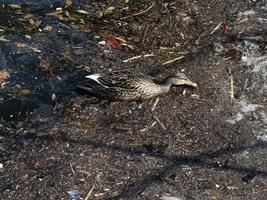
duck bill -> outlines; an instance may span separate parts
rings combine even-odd
[[[190,81],[192,80],[186,79],[188,80],[184,80],[184,85],[192,86],[193,87],[197,87],[197,83]]]

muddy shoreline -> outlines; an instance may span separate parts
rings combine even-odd
[[[267,167],[266,133],[267,127],[267,67],[266,38],[267,26],[266,3],[262,1],[189,1],[185,0],[173,1],[63,1],[53,0],[40,2],[27,0],[19,1],[0,0],[0,155],[0,199],[151,199],[172,200],[205,199],[256,199],[266,199]],[[176,87],[168,94],[155,99],[138,102],[107,102],[78,90],[74,85],[84,74],[124,69],[135,71],[161,78],[178,71],[186,74],[199,85],[196,89]]]

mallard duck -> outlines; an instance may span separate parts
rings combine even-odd
[[[101,98],[119,101],[131,101],[147,99],[167,93],[170,91],[171,86],[176,86],[185,85],[195,87],[198,85],[189,79],[182,73],[177,73],[168,77],[160,82],[155,81],[152,77],[138,74],[134,74],[128,71],[114,71],[109,73],[98,73],[85,76],[85,80],[80,82],[77,87],[81,89],[85,90],[92,94]]]

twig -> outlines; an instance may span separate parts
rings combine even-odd
[[[158,96],[155,101],[151,110],[153,112],[155,110],[158,103],[160,99],[159,98]]]
[[[166,65],[181,59],[185,57],[186,56],[180,56],[176,58],[165,62],[161,65]]]
[[[155,124],[158,122],[154,121],[152,124],[140,130],[140,132],[144,132],[150,129],[155,126]]]
[[[131,58],[126,59],[121,62],[126,63],[130,61],[142,58],[156,56],[153,54],[148,54],[144,55],[141,55],[135,56]]]
[[[231,69],[229,69],[230,79],[230,93],[231,103],[233,103],[234,97],[234,87],[233,74]]]
[[[128,16],[122,17],[119,19],[126,19],[131,17],[140,15],[145,13],[151,9],[152,8],[153,8],[156,2],[153,2],[153,4],[147,8],[147,9],[136,13]]]
[[[96,176],[95,181],[92,187],[88,192],[85,198],[84,199],[84,200],[88,200],[90,197],[94,189],[97,182],[98,182],[101,175],[101,173],[98,173]]]
[[[169,17],[169,28],[171,28],[172,22],[172,17],[170,12],[166,5],[163,3],[162,4],[163,6],[168,13]]]
[[[167,129],[166,127],[160,120],[157,116],[153,115],[152,114],[153,119],[157,122],[164,131]]]
[[[94,189],[96,184],[94,183],[92,187],[89,191],[84,199],[84,200],[88,200],[90,197]]]
[[[79,170],[79,172],[87,175],[88,176],[92,175],[88,172],[83,170]]]
[[[69,163],[73,176],[75,173],[73,167],[71,163]]]
[[[149,24],[146,24],[145,27],[141,40],[142,45],[145,41],[147,34],[149,26]]]
[[[219,29],[223,22],[220,22],[212,31],[210,34],[211,35],[217,30]]]

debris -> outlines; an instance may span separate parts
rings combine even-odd
[[[182,199],[177,197],[171,196],[162,196],[161,195],[160,200],[180,200]]]
[[[151,110],[153,112],[155,110],[158,103],[160,99],[159,98],[158,96],[155,101]]]
[[[155,56],[153,53],[152,54],[148,54],[135,56],[134,57],[123,60],[122,62],[125,63],[138,59],[143,58]]]
[[[230,93],[231,103],[233,103],[234,97],[234,87],[233,74],[231,69],[229,69],[230,81]]]
[[[225,24],[224,27],[224,33],[227,34],[229,33],[230,29],[229,25]]]
[[[156,2],[153,2],[153,4],[147,8],[147,9],[134,14],[127,16],[119,18],[121,19],[125,19],[135,16],[141,15],[147,12],[152,8],[153,8]]]
[[[73,167],[71,163],[69,163],[72,173],[73,176],[75,173]],[[52,96],[53,96],[53,95],[52,94]]]
[[[42,29],[45,31],[51,31],[52,30],[52,26],[47,25],[48,26],[46,26]]]
[[[9,4],[8,6],[13,9],[21,9],[21,5],[17,4]]]
[[[65,0],[65,2],[67,6],[71,6],[73,2],[72,0]]]
[[[100,45],[105,46],[106,45],[106,41],[101,41],[97,43]]]
[[[51,69],[50,63],[46,60],[45,59],[41,59],[39,63],[40,67],[42,70],[46,70],[50,71]]]
[[[51,96],[51,100],[54,102],[56,99],[56,94],[54,92]]]
[[[222,44],[220,43],[216,43],[216,42],[212,45],[214,45],[214,51],[217,53],[222,53],[224,50],[224,48]]]
[[[223,23],[224,22],[220,22],[212,31],[210,34],[211,35],[220,28]]]
[[[113,48],[119,48],[121,46],[120,42],[116,37],[112,36],[111,36],[107,38],[106,43],[107,46]]]
[[[152,117],[160,126],[164,131],[167,130],[166,126],[162,123],[158,117],[154,115],[152,115]]]
[[[69,193],[69,198],[72,199],[76,199],[77,197],[80,193],[78,190],[70,190],[72,191],[67,191],[68,195]]]
[[[145,26],[142,36],[141,41],[142,45],[145,41],[149,27],[149,24],[145,24]]]
[[[235,49],[229,49],[227,50],[223,53],[224,57],[229,58],[240,58],[241,56],[241,52],[239,50]]]
[[[88,15],[90,14],[88,11],[84,10],[76,10],[77,12],[81,14]]]
[[[252,10],[247,10],[243,12],[240,12],[239,11],[238,16],[236,20],[237,23],[240,24],[249,20],[249,16],[250,18],[251,16],[256,14],[256,12]]]
[[[18,92],[22,95],[26,95],[32,92],[30,90],[25,88],[26,89],[22,89]]]
[[[52,16],[57,18],[61,20],[64,20],[65,19],[63,15],[64,13],[62,9],[61,10],[57,10],[53,12],[47,13],[46,15],[48,16]]]
[[[0,83],[4,82],[4,81],[10,77],[10,74],[5,70],[1,70],[0,73]]]
[[[186,56],[180,56],[178,57],[173,59],[165,62],[163,63],[162,64],[162,65],[166,65],[172,63],[185,57]]]
[[[140,130],[140,132],[144,132],[150,129],[155,126],[157,122],[155,120],[152,124]]]
[[[0,42],[8,42],[11,41],[7,39],[3,36],[0,37]]]
[[[86,52],[84,48],[79,48],[77,49],[76,49],[72,52],[77,55],[82,55],[86,54]]]
[[[18,42],[16,42],[16,46],[19,48],[29,48],[38,53],[41,53],[42,51],[34,47],[32,47],[24,43]]]
[[[92,187],[89,191],[84,199],[84,200],[88,200],[91,196],[97,182],[99,182],[100,176],[101,178],[102,173],[99,173],[96,175],[95,182]]]
[[[110,14],[114,11],[115,7],[111,6],[112,7],[108,7],[104,12],[104,15]]]

